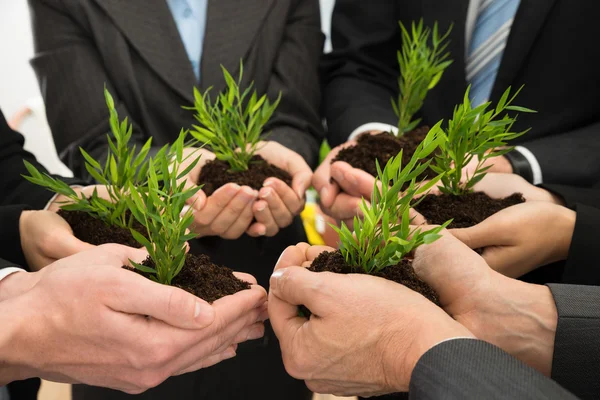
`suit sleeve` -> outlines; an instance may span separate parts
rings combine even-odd
[[[0,112],[0,170],[3,174],[0,178],[0,206],[19,204],[26,204],[35,209],[43,209],[52,197],[53,193],[39,186],[33,184],[24,179],[22,175],[28,175],[28,172],[23,162],[25,159],[43,173],[47,172],[45,168],[40,164],[32,154],[24,150],[24,137],[20,134],[12,130],[8,125],[3,115]],[[81,180],[56,177],[63,180],[70,185],[81,184]]]
[[[521,144],[533,153],[541,167],[543,181],[555,183],[589,187],[600,180],[600,163],[598,163],[598,155],[600,151],[600,121],[582,128],[557,135],[548,136]],[[556,160],[567,160],[567,162],[556,162]]]
[[[110,132],[109,115],[104,99],[103,90],[105,85],[114,98],[117,111],[122,119],[130,115],[104,68],[102,58],[92,40],[89,33],[76,23],[61,1],[29,0],[35,48],[35,55],[31,62],[36,73],[46,106],[47,116],[61,160],[71,169],[75,176],[90,178],[84,166],[79,147],[83,148],[96,159],[102,161],[106,160],[108,148],[106,136]],[[136,122],[129,118],[133,126],[132,143],[142,145],[147,139]]]
[[[578,187],[556,184],[544,184],[539,186],[557,195],[563,199],[567,208],[574,208],[578,204],[582,204],[593,207],[600,208],[600,184],[597,184],[590,188],[588,187]]]
[[[399,44],[399,28],[396,10],[398,1],[373,1],[337,0],[333,11],[331,36],[333,51],[324,57],[322,64],[322,75],[325,88],[324,95],[324,110],[328,126],[328,141],[333,147],[343,143],[354,130],[364,124],[374,122],[396,125],[398,120],[391,106],[391,99],[397,96],[397,62],[396,55]]]
[[[318,162],[319,147],[324,138],[324,128],[321,120],[320,111],[321,94],[318,69],[324,41],[324,37],[321,31],[319,0],[298,0],[288,18],[285,32],[268,86],[269,98],[276,98],[281,93],[282,97],[278,108],[272,120],[266,128],[270,133],[269,139],[277,142],[293,150],[301,155],[311,167],[315,167]]]
[[[4,206],[0,207],[0,265],[0,269],[8,267],[20,266],[23,267],[27,265],[21,246],[19,224],[21,213],[29,207],[22,205],[12,205],[10,206]]]
[[[600,288],[593,286],[581,286],[549,284],[557,307],[558,315],[558,321],[555,339],[555,344],[552,369],[552,379],[564,387],[583,399],[600,399],[600,380],[597,375],[600,368]]]
[[[520,399],[575,399],[577,398],[558,384],[510,355],[499,348],[483,341],[472,339],[456,339],[441,343],[428,351],[421,358],[413,371],[410,384],[409,398],[414,400],[437,399],[495,399],[499,400]]]

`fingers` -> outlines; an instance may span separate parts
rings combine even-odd
[[[213,366],[221,362],[235,357],[237,353],[236,352],[236,346],[230,346],[224,351],[218,354],[212,355],[206,358],[200,360],[188,367],[175,373],[173,376],[183,375],[184,374]]]
[[[312,184],[319,193],[321,205],[325,208],[329,208],[333,206],[334,201],[340,190],[338,184],[332,181],[330,172],[331,162],[336,155],[339,149],[333,149],[328,155],[315,172],[312,180]]]
[[[328,293],[333,290],[329,285],[334,284],[338,277],[333,274],[309,272],[306,268],[298,267],[287,267],[289,268],[276,269],[270,280],[270,293],[275,297],[285,302],[290,306],[294,306],[305,305],[314,313],[320,316],[329,311],[323,308],[323,303],[319,301],[322,297],[323,292]],[[280,307],[280,311],[283,311],[287,315],[292,316],[292,307]],[[275,305],[270,302],[269,307],[270,309]],[[272,320],[271,309],[269,313]]]
[[[241,196],[236,196],[224,212],[225,216],[219,216],[215,222],[217,225],[221,220],[224,225],[231,222],[230,227],[220,236],[226,239],[236,239],[243,235],[248,228],[254,218],[253,207],[253,203],[255,198],[256,192],[248,189],[241,191]],[[239,200],[239,207],[243,207],[243,209],[236,218],[237,197]],[[218,232],[219,228],[214,232]],[[226,211],[231,210],[230,213]]]
[[[226,208],[230,201],[240,192],[241,188],[239,185],[232,183],[223,186],[217,190],[208,198],[205,206],[196,213],[195,222],[201,226],[207,226],[211,224],[216,217],[220,214],[222,210]]]
[[[60,235],[60,242],[53,246],[49,246],[46,250],[47,253],[46,256],[53,260],[57,260],[74,255],[78,253],[93,250],[96,246],[82,241],[75,237],[72,232],[68,232],[64,235]]]
[[[289,186],[279,179],[275,178],[270,178],[265,181],[263,189],[260,190],[269,189],[269,188],[273,189],[283,203],[287,208],[292,215],[298,215],[302,210],[304,205],[304,201],[305,191],[299,195]]]
[[[202,329],[212,324],[215,319],[215,310],[206,302],[179,288],[156,283],[137,274],[124,270],[113,290],[114,295],[106,299],[106,304],[115,311],[152,317],[174,327],[185,329]]]
[[[249,314],[252,310],[257,309],[257,320],[265,301],[266,303],[267,295],[265,289],[259,286],[255,285],[250,289],[241,291],[232,295],[227,296],[217,300],[213,303],[213,307],[221,323],[225,326],[245,315]]]
[[[495,246],[510,244],[510,237],[513,233],[510,232],[510,228],[502,225],[502,210],[500,213],[493,216],[476,225],[468,228],[454,229],[450,230],[451,234],[472,249],[482,248],[497,245]]]
[[[331,165],[331,175],[343,191],[348,194],[355,197],[363,197],[367,199],[370,199],[375,182],[375,178],[366,172],[359,169],[354,168],[345,162],[336,162]]]
[[[249,274],[241,272],[234,272],[233,274],[239,279],[248,283],[252,285],[256,285],[257,283],[257,281],[255,277]]]
[[[250,227],[248,234],[255,237],[260,236],[264,236],[271,237],[275,235],[279,232],[279,227],[272,214],[268,204],[265,200],[260,200],[255,202],[253,206],[254,216],[257,222]],[[260,198],[260,191],[259,196]]]
[[[300,243],[294,246],[290,246],[285,249],[280,256],[275,266],[274,270],[286,268],[294,266],[302,266],[304,262],[308,261],[307,257],[307,253],[310,249],[310,245],[306,243]]]
[[[352,219],[356,216],[361,214],[360,207],[362,199],[354,196],[351,196],[345,193],[338,193],[332,203],[331,207],[327,208],[322,201],[321,204],[323,212],[332,217],[341,220],[345,220]]]
[[[292,223],[294,215],[296,214],[297,204],[293,204],[295,211],[293,212],[288,208],[275,188],[267,186],[262,188],[259,193],[259,198],[265,201],[267,204],[273,219],[279,228],[288,226]],[[287,188],[291,195],[296,196],[290,188]],[[298,203],[298,201],[291,200],[292,203]],[[290,201],[289,197],[287,201]]]
[[[306,163],[304,161],[304,165],[305,165],[307,169],[294,175],[293,173],[292,188],[299,199],[303,199],[307,190],[311,185],[312,176],[312,172]]]

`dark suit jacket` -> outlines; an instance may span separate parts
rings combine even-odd
[[[105,134],[109,131],[108,116],[102,93],[104,83],[114,96],[120,116],[128,116],[133,124],[136,144],[152,136],[154,145],[160,146],[175,139],[182,128],[195,123],[192,112],[180,107],[192,105],[195,77],[171,12],[164,0],[30,0],[36,54],[32,62],[44,96],[48,118],[60,156],[76,174],[82,174],[82,160],[77,147],[82,146],[94,157],[104,157],[107,151]],[[312,166],[316,163],[319,145],[324,135],[319,113],[320,91],[318,80],[318,63],[322,52],[323,36],[320,30],[319,0],[209,0],[201,69],[200,89],[214,86],[213,94],[225,87],[220,64],[224,66],[235,76],[243,57],[245,84],[254,79],[256,90],[274,99],[282,92],[281,103],[269,127],[272,133],[270,139],[281,143],[302,155]],[[303,399],[309,396],[304,384],[289,377],[284,370],[276,339],[268,329],[265,340],[240,345],[237,357],[209,369],[170,379],[164,384],[143,394],[140,398],[168,398],[178,393],[179,398],[234,399],[247,393],[267,399]],[[251,238],[245,235],[234,242],[211,236],[190,242],[192,252],[208,254],[215,263],[253,274],[262,286],[267,287],[272,269],[282,251],[289,245],[307,240],[301,222],[297,217],[294,223],[272,238]],[[75,399],[121,399],[129,396],[111,391],[78,386],[74,388]]]
[[[579,0],[527,0],[520,3],[491,97],[495,102],[509,85],[515,88],[525,85],[516,103],[537,110],[538,114],[521,114],[514,128],[521,130],[532,127],[530,132],[515,141],[531,150],[541,165],[544,182],[588,186],[600,180],[600,89],[600,77],[596,68],[600,55],[598,46],[589,45],[592,38],[600,37],[600,6],[598,2]],[[454,23],[449,49],[454,62],[448,69],[438,86],[429,94],[422,110],[423,123],[431,125],[442,119],[450,118],[455,105],[461,103],[467,85],[465,70],[465,24],[469,0],[371,0],[337,0],[332,21],[333,52],[323,61],[323,77],[325,88],[324,107],[329,129],[328,139],[333,146],[344,142],[353,130],[368,122],[380,122],[396,125],[397,121],[390,104],[390,99],[397,96],[397,77],[399,73],[396,54],[402,43],[398,21],[408,24],[423,17],[426,24],[432,26],[434,21],[439,21],[441,30]]]
[[[197,82],[177,28],[165,0],[29,0],[33,21],[35,56],[32,61],[45,101],[48,118],[61,159],[78,175],[84,175],[79,147],[83,147],[94,156],[104,157],[107,147],[105,135],[109,132],[108,115],[102,94],[104,83],[114,96],[120,117],[128,116],[134,125],[134,140],[140,144],[152,136],[154,145],[161,146],[174,140],[182,128],[189,128],[195,121],[192,111],[181,109],[193,104],[193,88]],[[241,58],[244,62],[244,86],[253,80],[260,95],[265,93],[273,100],[282,92],[282,102],[267,129],[271,131],[270,139],[279,142],[302,155],[310,165],[316,164],[319,146],[324,136],[319,112],[320,90],[318,79],[318,64],[323,44],[318,0],[210,0],[201,65],[201,91],[212,86],[214,95],[226,86],[220,66],[224,66],[236,77]]]
[[[459,339],[445,342],[433,348],[422,356],[412,374],[410,386],[410,399],[573,399],[577,397],[584,399],[600,399],[600,381],[597,376],[600,368],[600,287],[585,287],[566,285],[549,285],[557,307],[558,319],[552,369],[551,380],[494,346],[479,340]]]

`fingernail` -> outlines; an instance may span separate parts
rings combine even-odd
[[[266,227],[263,226],[258,229],[258,235],[261,236],[265,236],[266,234]]]
[[[264,335],[264,328],[253,328],[249,333],[247,337],[247,340],[255,340],[263,337]]]
[[[208,304],[204,302],[198,301],[196,301],[194,318],[197,320],[201,320],[207,317],[212,315],[214,312],[213,307]]]
[[[257,211],[260,212],[264,211],[266,208],[266,204],[264,203],[260,203],[257,207]]]
[[[263,198],[267,198],[271,196],[272,192],[272,190],[270,189],[268,189],[264,191],[261,197]]]
[[[274,181],[272,180],[266,180],[263,185],[265,187],[269,187],[274,185]]]
[[[274,271],[270,279],[270,289],[272,290],[276,290],[278,285],[278,281],[283,277],[285,269],[281,269]]]
[[[181,216],[185,216],[189,211],[191,207],[189,205],[185,205],[182,209],[182,210],[180,214]]]

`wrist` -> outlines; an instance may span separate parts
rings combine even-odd
[[[0,331],[0,387],[14,381],[27,379],[36,376],[34,370],[27,365],[26,359],[33,359],[40,356],[39,354],[31,358],[31,346],[26,345],[24,339],[32,332],[32,327],[36,322],[35,318],[32,318],[24,307],[24,298],[20,297],[11,299],[0,304],[0,325],[2,328]]]
[[[23,271],[10,274],[0,281],[0,302],[20,296],[30,290],[38,280],[36,274],[24,271]]]
[[[577,218],[577,213],[574,211],[565,207],[557,207],[556,214],[556,219],[558,226],[556,226],[554,230],[559,236],[556,246],[554,246],[555,250],[554,259],[549,262],[553,262],[567,259],[571,245]]]

